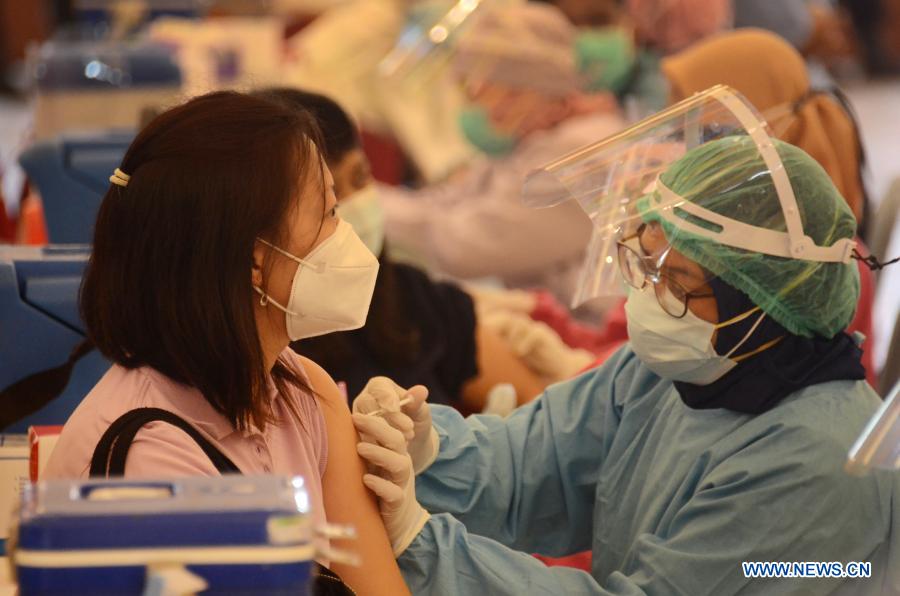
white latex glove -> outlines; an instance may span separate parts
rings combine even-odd
[[[517,393],[515,388],[512,384],[506,383],[500,383],[491,388],[487,396],[486,403],[482,411],[483,414],[490,414],[505,417],[512,413],[517,408]]]
[[[376,412],[387,421],[389,425],[401,432],[407,441],[407,450],[413,462],[415,474],[419,474],[429,467],[437,457],[439,448],[439,439],[433,427],[430,407],[427,402],[428,392],[424,386],[417,385],[407,390],[401,387],[386,377],[373,377],[353,403],[352,412],[371,415]],[[409,402],[401,406],[400,401],[408,397]]]
[[[380,511],[395,557],[403,553],[420,531],[430,517],[427,511],[417,502],[415,494],[415,478],[412,461],[406,449],[406,442],[402,434],[380,417],[353,413],[353,421],[361,436],[371,438],[358,443],[357,452],[368,463],[370,472],[363,476],[363,483],[378,496]]]
[[[496,312],[480,318],[480,322],[500,335],[510,346],[512,350],[527,366],[540,375],[553,381],[559,381],[571,377],[594,361],[594,356],[588,351],[572,348],[566,345],[555,331],[543,322],[535,321],[529,317],[507,312]]]

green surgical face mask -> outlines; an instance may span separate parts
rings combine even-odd
[[[609,91],[616,93],[623,91],[629,80],[635,63],[635,48],[630,35],[624,30],[618,27],[606,27],[597,29],[583,29],[576,38],[574,45],[576,57],[576,65],[580,73],[588,79],[587,87],[588,91]]]
[[[471,106],[462,110],[458,117],[460,127],[464,135],[470,143],[489,156],[498,157],[509,154],[514,149],[518,142],[518,138],[510,134],[499,131],[491,122],[486,109],[479,106]]]
[[[384,241],[384,212],[379,200],[378,190],[374,184],[370,184],[340,201],[337,206],[337,211],[341,218],[350,223],[357,235],[371,252],[377,257],[381,254]]]

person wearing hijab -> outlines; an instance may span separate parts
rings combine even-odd
[[[865,379],[856,342],[843,331],[853,315],[859,290],[857,269],[849,260],[857,222],[822,167],[801,149],[769,137],[754,122],[752,135],[734,134],[701,143],[663,168],[653,187],[634,192],[634,210],[603,209],[593,202],[584,209],[607,223],[629,226],[616,243],[620,273],[629,290],[626,308],[630,342],[602,366],[549,390],[505,419],[477,415],[464,419],[452,409],[428,405],[420,398],[400,407],[398,397],[354,403],[354,422],[364,438],[357,451],[374,466],[365,483],[381,497],[381,511],[404,577],[414,594],[595,594],[604,596],[793,594],[882,596],[900,591],[900,477],[883,470],[861,478],[846,474],[844,467],[851,444],[882,403]],[[753,576],[753,562],[794,562],[839,562],[832,577]],[[590,572],[543,565],[524,553],[561,556],[588,548],[594,553]],[[415,430],[407,445],[397,423],[364,414],[390,405],[403,409]],[[871,562],[870,575],[851,577],[840,572],[850,562]],[[786,217],[800,228],[785,232]]]
[[[847,105],[828,91],[821,91],[811,88],[805,62],[797,50],[779,36],[761,29],[742,29],[724,33],[708,39],[663,60],[661,68],[670,85],[670,101],[677,101],[717,84],[725,84],[742,93],[767,119],[778,138],[802,148],[823,167],[848,205],[862,230],[867,201],[862,175],[864,156],[859,132]],[[873,326],[871,318],[874,295],[874,283],[871,271],[860,263],[861,290],[858,310],[848,330],[858,331],[867,337],[866,348],[872,345]],[[863,361],[867,371],[867,378],[874,387],[878,387],[871,349],[865,349]]]

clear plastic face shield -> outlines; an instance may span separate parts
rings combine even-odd
[[[855,474],[863,474],[871,469],[900,470],[900,382],[894,388],[851,449],[845,466],[848,472]]]
[[[418,17],[411,17],[392,50],[379,64],[379,74],[393,86],[410,90],[422,90],[447,79],[457,85],[470,111],[460,123],[471,142],[488,153],[502,153],[527,131],[537,128],[560,107],[556,105],[578,88],[582,81],[575,74],[573,49],[535,40],[530,21],[523,22],[505,9],[519,5],[511,0],[460,0],[454,3],[426,2]],[[556,30],[559,22],[546,25]]]
[[[522,200],[531,207],[547,207],[575,199],[591,220],[594,228],[572,305],[576,306],[595,297],[624,294],[627,284],[637,288],[648,280],[655,284],[660,304],[673,316],[689,301],[688,295],[701,285],[679,277],[675,270],[684,269],[677,261],[685,259],[672,247],[685,247],[698,240],[754,253],[818,261],[848,262],[854,243],[842,240],[830,247],[819,247],[805,235],[791,184],[764,120],[740,94],[725,86],[716,86],[693,96],[606,139],[576,151],[532,172],[526,180]],[[779,210],[756,198],[773,187],[777,190]],[[675,293],[672,310],[664,306],[672,297],[659,294]]]
[[[425,86],[446,72],[453,53],[453,49],[460,36],[482,5],[492,5],[496,0],[459,0],[455,2],[443,0],[431,0],[417,4],[412,10],[394,46],[378,65],[378,74],[392,83],[408,87]]]

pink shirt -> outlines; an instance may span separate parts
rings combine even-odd
[[[293,395],[302,419],[302,425],[288,410],[284,398],[272,392],[273,408],[278,424],[269,424],[263,432],[253,426],[247,431],[239,432],[193,388],[178,383],[148,366],[130,370],[115,364],[90,392],[68,420],[47,465],[46,478],[87,478],[92,455],[99,440],[110,424],[127,411],[142,407],[156,407],[175,413],[190,423],[236,464],[245,475],[266,474],[299,475],[304,477],[309,491],[314,522],[324,522],[321,478],[325,471],[327,459],[327,433],[324,419],[315,397],[298,391]],[[131,478],[155,478],[204,475],[218,475],[216,468],[195,442],[182,430],[165,422],[150,422],[137,433],[126,460],[125,476]],[[289,348],[281,355],[306,377],[300,358]]]

